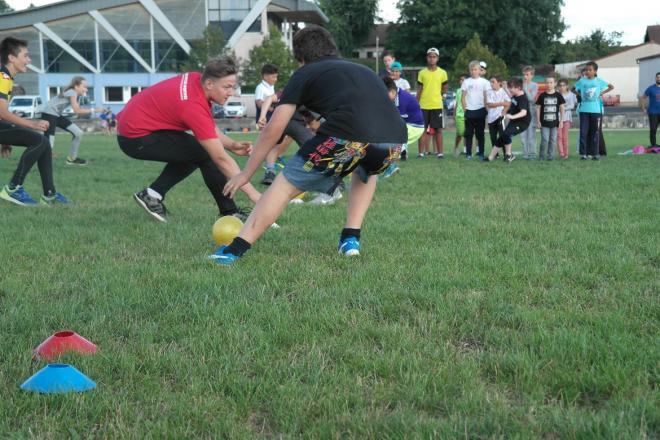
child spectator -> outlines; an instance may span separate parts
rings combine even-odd
[[[405,121],[408,135],[406,144],[402,145],[401,160],[406,160],[408,146],[418,141],[424,131],[424,124],[423,115],[420,107],[414,96],[402,89],[397,87],[394,81],[390,78],[384,78],[384,82],[390,98],[394,103],[404,121]],[[393,162],[388,169],[382,174],[385,179],[398,171],[398,166]]]
[[[508,85],[511,98],[511,105],[503,119],[509,123],[496,141],[496,145],[491,151],[488,161],[494,161],[502,147],[505,150],[504,161],[510,164],[515,158],[511,152],[512,137],[521,133],[528,128],[531,119],[531,115],[529,111],[529,102],[523,88],[523,81],[517,77],[509,79]]]
[[[577,106],[577,99],[574,93],[569,90],[567,81],[563,79],[558,82],[559,88],[559,92],[561,93],[564,100],[564,111],[563,118],[561,119],[557,137],[558,149],[558,153],[563,159],[567,159],[569,154],[569,130],[572,124],[572,110]]]
[[[410,91],[410,85],[408,81],[404,78],[401,77],[403,68],[401,64],[397,60],[390,65],[390,77],[395,83],[397,87],[406,91]]]
[[[564,98],[555,88],[556,84],[554,76],[548,76],[545,81],[546,91],[540,94],[536,102],[536,114],[537,124],[541,129],[541,142],[539,152],[539,160],[552,160],[554,152],[557,147],[557,135],[560,122],[564,117]]]
[[[493,76],[490,80],[491,89],[487,91],[486,98],[486,105],[488,112],[486,121],[488,125],[489,132],[491,143],[491,147],[495,148],[497,140],[502,134],[504,130],[503,125],[503,118],[509,107],[511,102],[511,98],[502,87],[502,79],[498,76]]]
[[[420,71],[418,77],[418,84],[417,99],[423,112],[424,117],[425,133],[423,134],[419,143],[419,151],[418,158],[424,158],[429,152],[429,136],[433,136],[434,140],[434,149],[437,158],[444,159],[442,129],[443,125],[442,116],[443,103],[442,96],[443,85],[447,82],[448,78],[446,71],[438,67],[439,53],[437,48],[432,47],[427,50],[427,67]]]
[[[460,74],[458,80],[458,86],[459,86],[455,92],[455,108],[454,112],[455,126],[456,131],[454,147],[454,156],[458,156],[460,153],[459,147],[464,135],[465,131],[465,127],[464,112],[462,101],[462,91],[461,87],[463,82],[469,76],[466,74]]]
[[[581,98],[580,111],[580,137],[579,146],[581,159],[586,160],[590,157],[594,160],[600,160],[600,129],[602,118],[602,102],[601,97],[613,89],[613,85],[596,76],[598,68],[597,63],[591,61],[586,64],[585,71],[585,76],[578,81],[575,86],[577,92]]]
[[[278,79],[278,67],[272,64],[267,63],[262,66],[261,70],[262,82],[255,88],[256,121],[259,121],[262,112],[261,108],[263,103],[267,98],[272,97],[270,106],[265,116],[269,120],[275,105],[278,101],[274,87]],[[279,149],[272,149],[265,160],[265,168],[264,176],[261,183],[265,185],[270,185],[273,181],[275,177],[276,162],[278,157],[278,153]]]
[[[465,79],[461,86],[463,92],[461,96],[465,117],[466,128],[465,133],[466,159],[472,159],[472,142],[473,136],[476,136],[478,147],[477,155],[483,159],[484,155],[484,145],[485,143],[484,134],[487,112],[485,105],[485,99],[486,93],[490,88],[490,83],[480,75],[481,69],[479,62],[475,60],[469,63],[470,78]]]
[[[384,66],[379,72],[379,76],[382,78],[391,77],[391,64],[396,61],[395,55],[393,51],[384,51],[382,55],[382,59]]]
[[[531,115],[535,115],[536,110],[535,105],[538,92],[538,85],[533,80],[535,69],[531,66],[526,66],[522,69],[523,77],[523,88],[530,106],[529,110]],[[536,139],[535,135],[536,123],[535,125],[536,118],[532,117],[527,130],[521,134],[521,139],[523,150],[523,159],[530,160],[535,159],[536,151]]]
[[[104,133],[110,135],[113,133],[113,130],[116,126],[116,116],[109,107],[101,112],[100,116],[99,116],[102,121],[104,129]]]

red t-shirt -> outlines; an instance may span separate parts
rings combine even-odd
[[[192,131],[197,140],[203,140],[217,138],[216,127],[211,111],[211,104],[204,95],[201,83],[201,74],[197,72],[189,72],[158,83],[144,90],[131,98],[122,111],[117,114],[117,131],[119,135],[130,138],[134,138],[146,136],[157,130]]]

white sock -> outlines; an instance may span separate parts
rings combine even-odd
[[[147,188],[147,191],[148,195],[158,200],[162,200],[163,199],[162,195],[150,188]]]

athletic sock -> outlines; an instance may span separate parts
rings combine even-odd
[[[19,185],[17,185],[13,183],[9,183],[7,186],[8,190],[11,192],[15,191],[17,189]]]
[[[359,240],[360,239],[360,235],[361,229],[344,228],[341,233],[340,238],[342,241],[346,238],[351,236],[354,237]]]
[[[151,188],[147,188],[147,192],[149,196],[157,199],[162,201],[163,198],[162,195],[157,192]]]
[[[224,255],[230,253],[239,257],[241,257],[251,248],[251,244],[239,237],[236,237],[229,246],[226,247],[223,251]]]

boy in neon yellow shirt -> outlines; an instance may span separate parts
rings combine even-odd
[[[438,66],[439,54],[438,48],[431,48],[427,50],[427,68],[421,70],[418,76],[418,86],[417,99],[423,112],[424,120],[424,127],[425,131],[419,142],[419,152],[418,157],[422,158],[429,153],[429,136],[433,134],[435,155],[439,158],[444,158],[443,148],[442,125],[443,127],[442,114],[443,105],[442,98],[443,85],[447,82],[448,78],[447,72]]]

